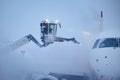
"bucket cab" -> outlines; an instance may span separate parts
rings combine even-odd
[[[50,43],[53,43],[55,39],[57,32],[57,27],[60,26],[61,27],[60,23],[56,21],[55,22],[51,21],[51,22],[46,19],[47,20],[45,20],[40,23],[41,35],[42,42],[46,43],[44,42],[48,43],[46,42]]]

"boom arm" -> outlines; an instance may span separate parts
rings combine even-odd
[[[32,40],[35,44],[37,44],[40,48],[43,47],[30,33],[29,35],[25,36],[22,38],[18,40],[7,46],[7,50],[10,51],[16,50],[18,48],[24,45]]]
[[[76,44],[81,44],[74,38],[66,38],[56,37],[55,41],[59,42],[70,41],[74,42]]]

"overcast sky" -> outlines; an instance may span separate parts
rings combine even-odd
[[[40,27],[39,25],[42,20],[47,18],[48,19],[53,21],[58,19],[61,22],[62,28],[58,30],[58,34],[56,35],[63,37],[76,37],[77,40],[81,42],[81,44],[79,45],[71,43],[73,42],[57,43],[53,44],[45,48],[41,49],[32,42],[29,43],[15,51],[16,54],[13,56],[13,54],[12,53],[12,57],[16,56],[16,57],[20,57],[18,59],[14,58],[11,59],[15,59],[17,64],[20,60],[21,60],[25,62],[24,66],[23,67],[31,68],[30,69],[34,67],[34,71],[48,72],[50,71],[71,73],[75,74],[79,74],[82,72],[86,72],[88,68],[87,63],[89,55],[88,56],[89,48],[88,40],[90,40],[91,39],[89,33],[85,33],[87,32],[91,32],[96,33],[94,32],[99,31],[100,23],[100,11],[102,10],[104,14],[103,26],[104,31],[109,30],[117,29],[118,30],[120,29],[119,24],[120,26],[120,1],[118,0],[0,0],[0,38],[1,36],[0,44],[2,45],[13,42],[14,41],[28,34],[32,34],[36,39],[40,41]],[[16,53],[21,53],[22,50],[25,54],[22,58],[20,54]]]

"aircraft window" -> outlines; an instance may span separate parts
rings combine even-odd
[[[100,43],[99,48],[110,47],[118,47],[118,39],[116,38],[107,38],[105,39]]]
[[[98,39],[93,46],[93,50],[95,48],[97,48],[98,44],[100,40],[101,39]]]

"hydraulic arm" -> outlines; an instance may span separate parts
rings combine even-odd
[[[7,49],[8,51],[12,51],[15,50],[20,47],[31,41],[32,41],[40,47],[40,48],[43,47],[30,33],[29,35],[25,36],[22,38],[14,42],[6,47],[4,48]]]

